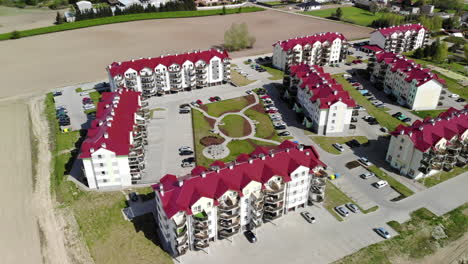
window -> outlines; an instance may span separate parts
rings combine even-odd
[[[105,171],[101,171],[101,175],[105,175],[107,173]]]
[[[102,159],[102,155],[98,155],[98,157],[97,155],[98,159]]]
[[[334,124],[335,124],[335,120],[331,120],[331,123]]]
[[[402,150],[402,146],[399,146],[399,150],[401,151]]]
[[[332,116],[335,117],[336,117],[336,113],[333,113]]]
[[[107,179],[103,179],[102,181],[103,183],[107,183],[109,181]]]
[[[99,167],[104,167],[104,164],[102,163],[98,164],[101,166]]]

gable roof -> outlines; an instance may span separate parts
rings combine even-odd
[[[162,178],[159,183],[152,186],[161,199],[163,207],[168,218],[181,211],[191,214],[191,206],[198,201],[199,197],[205,197],[216,200],[220,198],[227,190],[237,191],[242,196],[242,189],[253,181],[264,184],[274,176],[281,176],[285,182],[291,181],[290,174],[300,166],[304,166],[310,168],[315,168],[318,166],[326,166],[319,158],[318,154],[312,146],[301,146],[290,141],[285,141],[271,153],[263,158],[251,158],[246,162],[233,162],[218,171],[205,171],[204,177],[199,174],[194,174],[193,169],[191,174],[178,179],[172,175],[167,175]],[[162,186],[163,193],[159,190]]]
[[[423,152],[425,152],[432,147],[443,138],[449,140],[454,136],[463,134],[468,128],[468,105],[465,105],[465,109],[459,110],[452,108],[448,109],[446,112],[440,113],[437,118],[426,117],[423,121],[417,120],[412,125],[407,127],[402,125],[398,126],[395,131],[391,132],[392,136],[404,135],[408,135],[408,136],[414,144],[417,149]]]
[[[138,72],[145,68],[155,69],[160,64],[168,67],[173,64],[177,64],[182,65],[185,61],[190,61],[194,63],[201,60],[207,63],[214,57],[218,57],[221,59],[229,58],[229,54],[226,50],[222,51],[214,49],[209,50],[189,52],[181,54],[171,55],[162,56],[154,58],[143,58],[136,60],[127,61],[121,62],[114,62],[107,67],[108,71],[112,77],[119,75],[123,75],[128,69],[132,69]]]
[[[130,135],[134,128],[136,111],[140,108],[140,97],[141,93],[124,89],[118,89],[117,92],[104,92],[97,106],[96,117],[91,123],[91,127],[87,130],[87,136],[81,147],[81,152],[78,158],[90,158],[92,152],[96,151],[101,148],[105,148],[113,152],[117,155],[128,155],[131,147],[130,142]]]
[[[446,83],[444,79],[440,78],[437,74],[431,72],[431,70],[427,68],[422,68],[421,65],[417,64],[412,60],[408,59],[402,55],[390,52],[383,52],[376,54],[376,59],[379,63],[383,62],[391,66],[391,71],[394,72],[398,71],[406,75],[405,81],[410,82],[416,79],[418,87],[429,81],[434,80],[438,82],[443,85]]]
[[[319,103],[319,109],[328,109],[332,105],[340,101],[350,107],[356,107],[356,102],[352,98],[347,91],[344,90],[341,84],[337,83],[335,79],[333,79],[329,73],[325,73],[322,67],[315,65],[310,66],[306,64],[296,65],[290,66],[290,75],[302,80],[302,82],[299,88],[304,89],[309,89],[312,93],[310,101]]]
[[[292,38],[287,40],[281,41],[276,42],[273,46],[278,45],[280,45],[283,50],[286,51],[290,50],[298,44],[302,46],[306,45],[307,44],[312,44],[318,41],[322,43],[327,41],[328,42],[332,42],[337,39],[346,40],[346,39],[343,34],[336,32],[327,32],[325,33],[319,33],[312,35],[300,37]]]
[[[397,33],[403,33],[407,31],[418,31],[421,29],[425,29],[427,32],[427,28],[419,24],[405,24],[403,25],[393,26],[385,28],[382,28],[375,31],[373,32],[380,32],[383,36],[387,36],[391,35],[396,32]]]

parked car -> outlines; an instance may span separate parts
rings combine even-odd
[[[316,219],[315,221],[315,217],[311,216],[310,212],[301,212],[301,214],[307,222],[311,223],[315,223]]]
[[[371,172],[366,172],[368,173],[364,173],[359,176],[363,179],[366,179],[370,178],[375,177],[375,174]]]
[[[382,180],[375,182],[373,185],[378,189],[382,188],[388,185],[388,182],[383,180]]]
[[[281,121],[283,120],[279,117],[274,117],[276,118],[271,118],[272,121],[277,122]]]
[[[83,97],[85,98],[82,98],[82,102],[83,104],[87,104],[92,102],[91,98],[87,97]]]
[[[378,121],[374,120],[371,121],[367,123],[370,125],[377,125],[380,123]]]
[[[355,117],[352,117],[351,120],[351,122],[356,122],[359,120]]]
[[[246,93],[247,94],[249,95],[253,93],[253,91],[251,90],[247,90]]]
[[[61,96],[62,95],[62,91],[60,90],[55,90],[53,93],[54,98],[56,96]]]
[[[209,100],[211,102],[216,102],[217,100],[216,101],[215,97],[210,97]]]
[[[192,148],[188,146],[183,146],[178,149],[180,151],[192,151]]]
[[[285,131],[278,133],[278,136],[290,136],[290,132],[288,131]]]
[[[467,101],[463,98],[459,98],[454,101],[458,102],[463,102]]]
[[[271,113],[270,118],[281,118],[281,115],[279,114],[272,114]]]
[[[267,112],[269,110],[279,111],[278,110],[276,107],[272,106],[268,107],[266,107]]]
[[[341,206],[337,206],[336,208],[335,206],[335,211],[341,215],[341,216],[346,217],[349,215],[349,212],[345,207]]]
[[[350,124],[349,127],[349,129],[356,129],[356,125],[352,124]]]
[[[179,105],[179,108],[185,108],[190,107],[190,105],[186,103]]]
[[[385,133],[388,133],[388,129],[385,127],[381,127],[380,130],[381,131]]]
[[[277,130],[282,130],[286,129],[286,126],[282,125],[278,126],[273,127]]]
[[[401,114],[396,117],[398,120],[402,120],[408,117],[406,116],[405,115],[400,113]]]
[[[278,112],[279,111],[275,110],[269,109],[271,110],[266,110],[266,112],[271,114],[278,113]]]
[[[391,236],[389,232],[385,229],[382,227],[378,227],[380,228],[375,228],[374,231],[378,234],[386,239],[392,238],[391,237]]]
[[[457,94],[452,94],[450,95],[449,96],[449,97],[453,98],[457,98],[461,97]]]
[[[349,62],[346,62],[345,65],[347,66],[351,66],[353,64]]]
[[[190,150],[182,150],[184,151],[180,151],[179,154],[179,155],[184,156],[188,155],[192,155],[194,152]]]
[[[400,121],[407,122],[411,122],[412,119],[408,117],[407,117],[404,119]]]
[[[194,167],[194,163],[184,162],[182,162],[181,167],[185,168],[188,167]]]
[[[179,108],[179,113],[182,114],[190,113],[190,108],[181,108],[180,110]]]
[[[182,162],[193,163],[195,162],[195,158],[193,157],[188,157],[190,158],[186,158],[182,160]]]
[[[371,166],[373,164],[365,157],[359,157],[358,161],[359,161],[365,165],[367,166]]]
[[[360,211],[358,207],[354,204],[352,203],[348,203],[345,205],[351,212],[356,213]]]
[[[335,143],[331,145],[336,148],[338,151],[343,152],[344,151],[344,147],[340,144],[339,143]]]
[[[285,122],[281,121],[274,123],[274,126],[285,126],[286,125]]]
[[[135,202],[139,200],[139,199],[138,195],[134,192],[131,192],[129,195],[130,200]]]
[[[362,60],[358,60],[360,59],[356,60],[353,60],[352,63],[354,64],[358,64],[362,63]]]
[[[253,243],[257,242],[257,238],[255,234],[252,231],[248,230],[249,231],[245,231],[244,234],[248,241],[252,243]]]
[[[203,105],[203,102],[199,99],[195,101],[197,102],[196,103],[199,105]]]

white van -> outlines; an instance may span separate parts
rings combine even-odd
[[[374,186],[379,189],[384,187],[388,185],[388,182],[383,180],[381,180],[379,181],[374,183]]]

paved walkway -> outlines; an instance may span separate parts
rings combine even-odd
[[[255,100],[256,101],[248,105],[242,109],[238,112],[231,112],[225,113],[218,117],[211,116],[204,110],[200,108],[197,108],[205,117],[216,120],[215,121],[213,132],[224,138],[226,140],[220,145],[228,150],[227,144],[233,140],[242,140],[251,139],[271,143],[277,145],[281,144],[277,141],[261,138],[255,136],[256,130],[256,121],[252,120],[246,114],[245,116],[245,111],[256,105],[260,103],[259,99],[257,94],[253,93]],[[242,117],[247,120],[250,126],[251,126],[251,130],[250,134],[242,137],[231,137],[222,132],[222,130],[218,127],[223,124],[222,121],[227,115],[237,115]],[[210,156],[206,158],[211,158]],[[204,154],[206,157],[205,153]]]

